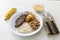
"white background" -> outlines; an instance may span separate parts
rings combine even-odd
[[[11,29],[8,23],[4,21],[4,16],[7,11],[13,7],[16,7],[17,9],[17,11],[26,10],[32,9],[33,8],[33,4],[41,4],[45,6],[45,10],[50,12],[54,17],[58,26],[58,27],[60,31],[60,2],[52,1],[48,1],[44,0],[46,1],[36,0],[1,0],[0,3],[0,40],[60,40],[60,33],[59,35],[55,35],[51,36],[53,35],[49,36],[45,33],[45,31],[43,27],[42,30],[40,32],[33,36],[27,37],[21,37],[16,35],[11,32]]]

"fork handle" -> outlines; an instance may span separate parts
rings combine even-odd
[[[46,22],[47,27],[50,33],[49,34],[53,35],[53,33],[48,22]]]

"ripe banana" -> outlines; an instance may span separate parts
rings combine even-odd
[[[16,8],[13,8],[9,10],[6,14],[4,19],[7,20],[16,12]]]

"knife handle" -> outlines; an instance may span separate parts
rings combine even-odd
[[[56,25],[52,19],[51,24],[53,28],[57,35],[59,32],[59,31]]]

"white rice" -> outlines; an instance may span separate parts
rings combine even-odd
[[[32,32],[32,29],[27,22],[25,22],[18,28],[18,32],[23,33],[28,33]]]

